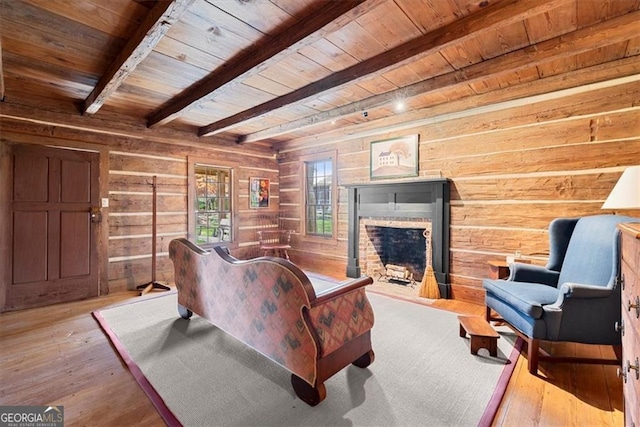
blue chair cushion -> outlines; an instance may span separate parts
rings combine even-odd
[[[501,300],[508,304],[517,310],[534,319],[540,319],[543,314],[543,306],[554,303],[557,299],[558,295],[558,289],[554,287],[538,283],[522,282],[516,282],[505,280],[499,280],[483,279],[483,286],[487,292],[493,294],[496,298]]]

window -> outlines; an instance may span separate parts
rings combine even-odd
[[[333,157],[321,159],[315,159],[304,162],[305,176],[305,229],[307,235],[325,237],[333,237],[334,225],[334,190],[335,186]]]
[[[200,244],[205,244],[221,242],[231,242],[232,218],[232,196],[231,179],[232,169],[195,163],[194,168],[194,190],[195,198],[194,229],[195,243]]]

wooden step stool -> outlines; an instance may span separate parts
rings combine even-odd
[[[479,348],[486,348],[489,352],[490,356],[497,357],[497,339],[501,337],[484,318],[477,316],[466,316],[460,315],[458,317],[460,325],[460,337],[464,337],[469,333],[471,345],[471,354],[477,355]]]

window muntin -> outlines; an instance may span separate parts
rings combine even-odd
[[[232,241],[232,206],[231,169],[201,164],[194,164],[195,202],[195,226],[194,235],[196,244],[205,244]]]
[[[305,227],[307,235],[326,237],[333,237],[333,231],[333,160],[331,158],[306,162],[305,163]]]

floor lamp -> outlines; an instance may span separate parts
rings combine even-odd
[[[157,224],[156,220],[157,212],[157,188],[156,177],[154,174],[152,184],[152,198],[153,196],[152,205],[152,275],[151,282],[137,287],[138,290],[141,290],[141,295],[144,295],[154,289],[165,290],[170,290],[170,287],[167,286],[156,281],[156,244]]]

